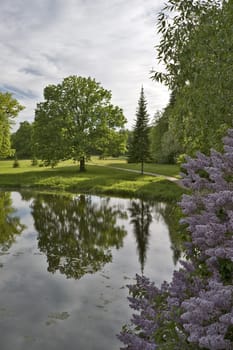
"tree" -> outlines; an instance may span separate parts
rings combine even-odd
[[[108,133],[108,137],[107,135],[104,141],[102,142],[101,147],[97,148],[93,154],[99,154],[102,159],[103,159],[108,156],[117,157],[118,157],[125,154],[126,152],[127,137],[128,135],[127,131],[123,129],[118,131],[112,130],[110,129]]]
[[[13,122],[13,120],[24,107],[21,105],[19,103],[16,99],[14,99],[10,93],[4,93],[0,92],[0,157],[3,158],[12,155],[13,151],[11,148],[10,135],[11,126]]]
[[[151,128],[149,136],[150,138],[150,148],[151,158],[153,162],[158,163],[166,163],[166,161],[163,156],[162,151],[162,138],[164,134],[168,131],[168,120],[167,116],[163,113],[158,111],[155,115],[154,118],[153,124]]]
[[[156,113],[154,123],[150,131],[150,149],[151,159],[156,163],[174,164],[176,161],[176,157],[181,153],[182,149],[175,136],[173,132],[169,128],[168,120],[168,116],[166,110],[161,114]]]
[[[77,76],[71,76],[64,79],[62,83],[57,85],[49,85],[44,90],[44,97],[45,101],[37,104],[35,115],[34,142],[36,148],[37,156],[43,160],[48,164],[54,165],[61,160],[73,158],[80,161],[80,171],[85,171],[85,159],[89,156],[92,149],[94,148],[101,151],[105,146],[107,140],[112,138],[112,133],[116,132],[125,125],[126,120],[121,109],[111,104],[111,92],[105,89],[94,79]]]
[[[17,131],[11,135],[11,139],[12,147],[15,151],[18,159],[28,159],[32,158],[33,154],[32,136],[33,134],[33,124],[31,124],[27,121],[23,121],[25,122],[21,122],[19,127]]]
[[[147,105],[146,100],[144,94],[144,90],[142,86],[140,97],[138,103],[138,107],[136,113],[136,122],[135,126],[133,130],[133,134],[132,141],[129,147],[129,153],[128,162],[141,162],[141,175],[144,171],[144,163],[150,158],[150,154],[149,131],[149,125],[148,127],[149,120],[149,116],[147,112],[146,105]]]
[[[174,164],[176,161],[176,157],[182,152],[182,148],[178,141],[176,136],[172,129],[169,126],[169,118],[174,106],[176,99],[173,91],[170,96],[169,102],[166,108],[161,112],[156,112],[154,119],[154,123],[150,131],[150,148],[151,156],[152,160],[158,163],[167,163]]]
[[[232,86],[233,82],[232,63],[232,54],[233,44],[232,35],[233,5],[232,1],[216,0],[195,1],[177,0],[170,0],[158,17],[158,30],[161,34],[161,40],[158,46],[158,57],[165,66],[167,73],[155,72],[154,79],[164,83],[175,93],[175,102],[169,113],[169,129],[175,134],[186,153],[193,154],[198,150],[208,153],[211,147],[220,150],[222,145],[221,140],[228,127],[232,127],[233,101]]]

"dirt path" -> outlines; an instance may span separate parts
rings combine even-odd
[[[144,172],[143,176],[144,175],[147,175],[156,177],[161,176],[166,179],[175,183],[181,187],[183,187],[181,179],[177,179],[177,178],[165,175],[149,172]],[[111,168],[119,170],[131,172],[138,173],[140,174],[142,172],[139,170],[130,169],[118,167],[105,165],[96,164],[94,165],[106,167],[109,168]]]

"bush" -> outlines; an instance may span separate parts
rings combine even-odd
[[[187,158],[187,163],[183,165],[186,173],[183,184],[192,190],[192,195],[184,195],[180,204],[185,217],[182,221],[187,227],[190,237],[185,247],[185,254],[186,260],[181,262],[182,267],[174,273],[171,283],[164,282],[162,286],[158,288],[146,278],[138,276],[136,285],[129,286],[130,294],[130,306],[138,312],[133,317],[131,326],[124,326],[119,338],[127,346],[123,349],[139,350],[170,349],[209,349],[214,350],[233,349],[233,174],[233,131],[232,128],[224,139],[224,153],[219,153],[212,149],[209,157],[199,152],[196,159]]]
[[[180,165],[181,166],[185,161],[187,157],[187,155],[183,153],[184,154],[180,154],[180,155],[176,157],[176,164]]]
[[[32,161],[31,162],[31,166],[37,166],[38,165],[38,161],[36,157],[33,157]]]
[[[18,160],[17,159],[16,157],[13,163],[13,168],[18,168],[20,165]]]

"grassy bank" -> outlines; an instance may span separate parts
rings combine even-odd
[[[55,169],[36,166],[31,167],[31,161],[19,161],[21,167],[17,168],[12,167],[13,161],[0,161],[0,188],[6,189],[29,188],[40,190],[47,190],[64,191],[80,193],[86,193],[133,197],[161,200],[178,200],[184,191],[174,183],[167,180],[161,176],[156,177],[127,172],[116,169],[112,169],[107,167],[102,167],[95,165],[91,162],[87,164],[87,171],[84,173],[78,173],[78,166],[69,162],[62,162]]]

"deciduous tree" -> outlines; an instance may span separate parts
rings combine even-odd
[[[73,158],[80,161],[80,171],[85,171],[85,159],[90,153],[91,149],[95,148],[100,149],[105,146],[107,138],[112,137],[111,133],[117,131],[124,126],[126,120],[121,109],[111,103],[111,92],[103,88],[95,79],[76,76],[71,76],[64,79],[60,84],[47,86],[44,90],[44,95],[45,101],[38,104],[36,110],[35,117],[34,140],[37,152],[37,156],[49,164],[55,165],[60,160]]]
[[[27,121],[23,121],[25,122],[21,122],[19,127],[17,131],[11,135],[11,139],[12,147],[15,151],[18,159],[31,159],[33,155],[32,135],[33,133],[33,124],[31,124]]]
[[[21,105],[19,103],[16,99],[14,99],[10,93],[4,93],[0,92],[0,157],[3,158],[8,157],[6,156],[12,155],[13,151],[11,148],[10,136],[11,126],[13,122],[13,120],[24,107]]]
[[[157,81],[165,83],[175,94],[175,103],[169,114],[169,127],[184,147],[187,153],[192,154],[199,150],[208,153],[211,147],[221,150],[221,139],[227,128],[232,127],[233,103],[232,84],[233,84],[232,61],[233,39],[232,31],[233,13],[233,2],[221,0],[196,0],[169,0],[158,18],[158,30],[161,34],[161,40],[158,46],[158,57],[165,66],[167,73],[155,72],[154,77]]]

